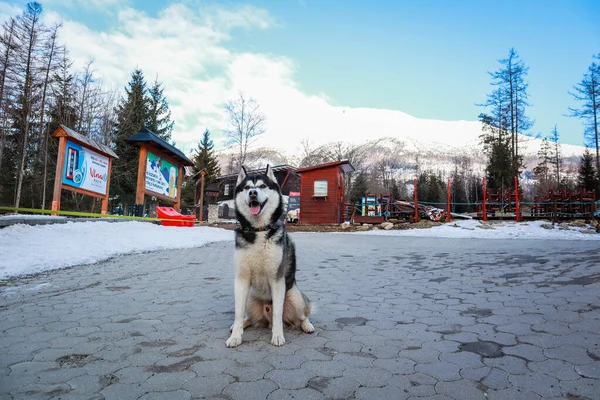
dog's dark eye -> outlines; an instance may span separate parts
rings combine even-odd
[[[250,189],[250,187],[251,186],[247,185],[243,188],[246,190]]]
[[[266,188],[266,185],[264,184],[260,185],[259,187],[262,189]]]

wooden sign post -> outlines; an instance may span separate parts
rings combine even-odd
[[[101,213],[105,215],[108,211],[108,203],[111,171],[113,158],[118,158],[114,152],[109,147],[98,143],[81,134],[63,125],[62,125],[51,135],[59,139],[59,145],[52,205],[52,211],[60,211],[61,190],[65,189],[102,199]]]
[[[200,174],[200,179],[196,181],[195,186],[195,207],[200,211],[196,211],[197,217],[199,221],[203,222],[203,209],[204,197],[205,177],[208,173],[204,168],[197,174]]]

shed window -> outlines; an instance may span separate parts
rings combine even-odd
[[[314,196],[317,197],[326,197],[328,194],[328,181],[326,180],[315,180],[314,183]]]
[[[226,184],[224,187],[224,196],[228,196],[229,194],[229,184]]]

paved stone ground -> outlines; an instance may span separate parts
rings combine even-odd
[[[316,304],[314,335],[286,330],[287,343],[279,349],[270,345],[270,333],[265,329],[247,329],[242,346],[231,350],[224,346],[233,317],[233,291],[232,242],[218,243],[203,248],[119,257],[96,265],[71,268],[16,281],[14,286],[0,287],[0,399],[167,399],[171,400],[205,398],[234,399],[312,399],[335,398],[380,399],[538,399],[543,398],[600,399],[600,253],[597,242],[427,239],[293,233],[298,249],[300,287]]]

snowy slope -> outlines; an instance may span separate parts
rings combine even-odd
[[[293,110],[280,109],[278,114],[269,113],[267,131],[257,139],[257,146],[278,149],[290,157],[301,152],[301,142],[307,140],[313,148],[329,143],[341,141],[354,144],[362,144],[368,141],[389,137],[405,142],[408,149],[432,149],[443,154],[454,154],[466,152],[477,152],[481,131],[481,123],[476,121],[448,121],[420,119],[400,111],[363,108],[315,107],[314,113],[295,114]],[[528,137],[522,137],[524,148],[523,154],[537,154],[541,140]],[[566,145],[562,144],[563,155],[580,157],[584,150],[583,146]]]

